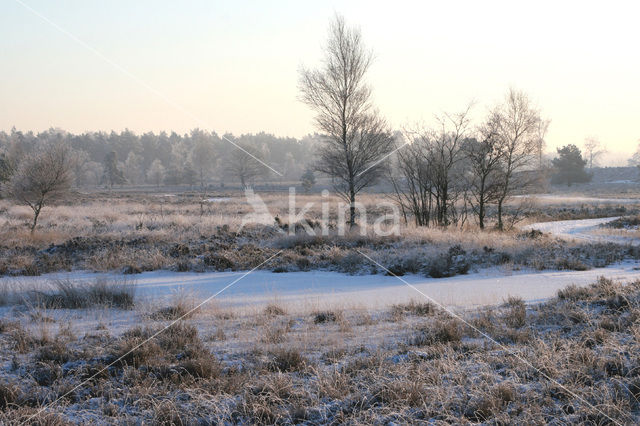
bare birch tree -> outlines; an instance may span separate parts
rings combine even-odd
[[[33,218],[30,228],[33,235],[37,222],[43,207],[67,194],[73,182],[73,156],[71,151],[66,145],[56,144],[37,149],[23,157],[20,161],[5,190],[8,197],[31,208],[33,212]]]
[[[385,121],[372,106],[371,99],[371,90],[364,79],[372,61],[372,54],[364,47],[359,30],[347,27],[343,18],[337,15],[330,26],[329,39],[325,50],[324,67],[315,70],[301,69],[299,85],[302,101],[311,107],[316,113],[315,121],[318,128],[324,135],[318,153],[317,170],[332,177],[335,191],[350,203],[350,225],[355,225],[356,196],[362,189],[375,183],[384,171],[383,161],[394,149],[393,139]]]
[[[499,136],[500,122],[500,115],[493,113],[482,126],[478,129],[476,137],[465,141],[464,151],[468,167],[467,174],[467,184],[469,189],[471,206],[477,218],[480,229],[484,229],[488,205],[496,203],[501,195],[501,184],[503,180],[502,159],[502,148]]]
[[[502,146],[502,180],[497,203],[498,229],[504,229],[503,211],[505,202],[514,191],[527,185],[530,181],[521,172],[531,166],[535,153],[535,144],[538,139],[537,134],[540,117],[539,111],[533,107],[526,93],[510,88],[503,104],[498,107],[495,112],[500,115],[500,127],[499,134]]]
[[[602,155],[606,153],[606,149],[602,145],[598,138],[594,137],[589,137],[585,139],[584,146],[584,156],[587,163],[588,168],[591,169],[596,165],[597,167],[599,159]]]

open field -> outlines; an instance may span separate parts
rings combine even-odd
[[[372,232],[337,235],[334,215],[327,235],[308,236],[301,227],[289,235],[289,206],[278,193],[263,197],[275,223],[240,228],[243,216],[252,211],[240,194],[224,193],[208,195],[190,194],[131,196],[130,194],[86,194],[80,205],[73,202],[48,208],[33,237],[24,228],[28,213],[2,201],[3,266],[0,333],[2,368],[0,383],[1,422],[14,423],[64,424],[70,422],[187,424],[230,423],[270,423],[537,422],[636,423],[640,417],[636,317],[640,312],[638,251],[633,233],[637,204],[632,197],[617,203],[595,197],[539,197],[519,226],[506,232],[480,231],[471,223],[461,228],[421,228],[402,223],[399,235],[377,236]],[[321,196],[298,195],[298,205],[314,203],[304,217],[320,235]],[[364,205],[374,207],[380,195],[363,196]]]
[[[304,216],[317,236],[309,236],[300,223],[290,223],[288,200],[280,194],[260,195],[273,219],[270,224],[241,226],[243,218],[254,210],[241,193],[201,194],[196,193],[145,195],[92,193],[79,196],[75,201],[44,209],[37,232],[31,236],[25,224],[30,218],[28,208],[0,201],[0,275],[36,275],[64,270],[134,273],[157,270],[190,271],[196,272],[251,269],[281,250],[280,255],[260,268],[283,271],[301,271],[319,269],[350,273],[384,272],[378,267],[373,267],[358,251],[365,253],[383,266],[399,273],[421,273],[435,277],[453,275],[472,269],[508,265],[514,268],[553,269],[580,269],[603,266],[638,255],[635,249],[601,239],[588,242],[565,242],[548,235],[520,232],[517,227],[507,232],[479,231],[470,220],[462,227],[443,229],[399,224],[399,235],[379,236],[372,233],[371,224],[378,215],[388,213],[388,209],[377,204],[380,199],[389,199],[383,194],[364,195],[360,201],[366,207],[370,222],[367,229],[348,232],[342,236],[337,236],[339,198],[315,195],[295,195],[298,208],[311,204]],[[638,203],[603,204],[596,201],[588,202],[578,198],[565,203],[536,201],[517,226],[543,221],[621,216],[638,213]],[[326,235],[319,229],[324,201],[330,208]]]
[[[456,319],[433,304],[420,299],[375,310],[350,307],[298,310],[276,300],[261,309],[237,311],[211,303],[176,321],[194,308],[194,301],[182,295],[164,303],[101,308],[120,311],[125,331],[116,333],[108,321],[89,327],[83,322],[88,304],[79,309],[31,306],[17,307],[1,320],[2,372],[0,391],[1,422],[56,425],[71,422],[186,424],[231,423],[383,423],[426,422],[465,423],[549,423],[634,424],[640,420],[639,336],[640,286],[636,283],[624,285],[602,279],[590,287],[569,287],[543,304],[525,305],[521,299],[511,298],[499,306],[464,312]],[[100,316],[100,305],[95,306],[89,315]],[[124,290],[121,284],[113,288],[115,295]],[[167,330],[146,341],[168,325]]]

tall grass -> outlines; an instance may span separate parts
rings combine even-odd
[[[104,278],[99,278],[91,282],[83,281],[60,280],[54,281],[54,290],[49,292],[33,290],[27,293],[26,300],[29,304],[50,309],[84,309],[98,306],[130,309],[134,306],[135,298],[135,286],[127,280],[108,280]]]

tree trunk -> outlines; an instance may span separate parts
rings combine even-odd
[[[500,199],[498,203],[498,222],[497,226],[498,230],[502,231],[504,227],[503,224],[502,215],[502,211],[503,199]]]
[[[479,201],[478,216],[480,230],[485,228],[484,220],[485,216],[485,197],[484,199],[485,193],[485,179],[484,174],[481,181],[481,182],[479,194]]]
[[[31,235],[33,235],[35,231],[35,229],[37,225],[37,221],[41,210],[41,206],[39,206],[34,209],[34,216],[30,231]]]
[[[355,225],[355,203],[356,197],[355,190],[352,183],[351,183],[350,188],[350,228],[353,228]]]

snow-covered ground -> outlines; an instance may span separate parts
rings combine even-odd
[[[623,244],[640,245],[640,239],[631,237],[626,237],[622,235],[610,235],[605,232],[596,232],[602,230],[601,225],[612,222],[620,217],[608,217],[603,218],[576,220],[556,221],[531,224],[523,227],[523,230],[538,230],[545,233],[550,233],[559,238],[580,240],[592,242],[611,242],[619,244]]]
[[[537,230],[546,233],[550,233],[557,237],[568,239],[575,239],[591,241],[602,241],[609,240],[619,242],[613,237],[602,235],[594,235],[593,232],[603,224],[613,221],[620,217],[608,217],[606,218],[556,221],[531,224],[523,227],[523,230]]]
[[[570,196],[559,194],[535,194],[533,195],[525,195],[515,196],[516,199],[527,198],[543,204],[640,204],[640,199],[632,198],[603,198],[582,196],[578,195],[574,196]]]
[[[515,271],[502,268],[492,268],[478,271],[468,275],[437,279],[414,275],[408,275],[401,278],[381,275],[352,275],[323,271],[277,273],[261,270],[250,272],[214,272],[200,273],[161,271],[147,272],[126,278],[135,280],[136,296],[142,302],[155,302],[171,297],[177,292],[185,292],[202,301],[215,295],[217,303],[231,307],[253,309],[258,306],[274,302],[285,303],[290,311],[316,309],[331,306],[379,308],[395,303],[406,302],[412,299],[425,300],[432,299],[444,305],[463,308],[500,303],[510,296],[518,296],[529,302],[539,301],[554,296],[558,290],[571,284],[588,285],[601,276],[623,281],[640,279],[640,268],[638,262],[628,262],[586,271]],[[526,229],[537,229],[564,238],[573,238],[591,241],[617,239],[622,237],[590,234],[601,224],[616,218],[548,222],[529,225]],[[122,279],[126,277],[115,274],[99,274],[84,272],[50,274],[37,277],[7,277],[0,280],[0,285],[16,289],[29,289],[48,286],[57,279],[90,280],[103,276]]]
[[[373,309],[411,300],[434,300],[444,305],[463,308],[500,303],[510,296],[518,296],[529,302],[538,301],[554,296],[558,290],[570,284],[585,285],[592,283],[600,276],[626,281],[640,279],[640,269],[635,261],[586,271],[510,271],[499,268],[488,269],[467,275],[437,279],[414,275],[408,275],[400,278],[381,275],[362,275],[354,276],[327,271],[274,273],[268,271],[234,272],[184,273],[164,271],[146,272],[135,276],[136,296],[139,300],[151,302],[169,298],[177,292],[184,292],[200,300],[207,299],[232,284],[215,298],[219,304],[236,308],[250,308],[274,302],[286,304],[289,310],[309,310],[332,306],[369,308]],[[30,278],[4,278],[1,284],[17,288],[31,288],[46,285],[56,279],[86,280],[96,278],[99,274],[75,272],[64,274],[53,274]]]

